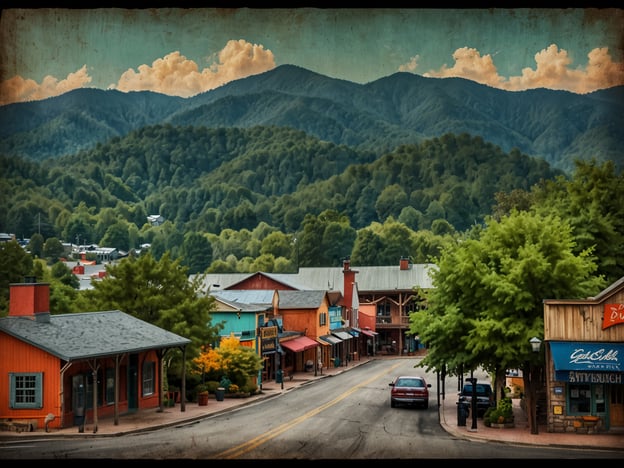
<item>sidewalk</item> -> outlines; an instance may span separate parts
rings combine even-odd
[[[371,359],[384,359],[384,357],[363,357],[359,360],[350,362],[347,367],[325,369],[316,375],[307,372],[295,374],[292,380],[286,378],[283,384],[278,384],[273,381],[264,384],[260,393],[247,398],[226,398],[222,401],[216,401],[213,397],[206,406],[200,406],[195,402],[187,402],[183,413],[179,404],[160,412],[156,409],[142,410],[132,414],[121,415],[116,426],[113,418],[99,419],[96,432],[91,421],[87,421],[81,434],[76,426],[62,429],[51,429],[47,434],[43,428],[33,432],[0,432],[0,442],[4,441],[37,437],[113,437],[125,434],[184,424],[216,414],[234,410],[254,403],[262,399],[276,397],[283,393],[322,378],[348,371],[354,367],[368,363]],[[545,426],[539,427],[539,434],[531,434],[528,426],[526,416],[515,399],[514,402],[515,427],[501,429],[484,426],[482,419],[477,419],[477,429],[473,431],[471,418],[467,418],[466,426],[457,426],[457,399],[454,393],[448,391],[440,402],[439,409],[440,425],[452,436],[465,439],[529,445],[596,449],[600,448],[622,450],[624,456],[624,434],[580,434],[548,433]],[[430,398],[430,407],[436,403],[436,392],[432,391]]]

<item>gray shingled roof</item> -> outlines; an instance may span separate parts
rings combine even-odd
[[[280,309],[317,309],[322,303],[327,291],[323,290],[315,291],[290,291],[287,290],[283,291],[279,291],[279,305]]]
[[[221,290],[217,291],[213,291],[209,294],[222,301],[240,308],[244,310],[263,305],[267,306],[272,305],[275,290]],[[278,291],[279,301],[279,307],[285,309],[303,309],[318,308],[322,303],[327,291],[323,290],[313,291],[308,290],[298,291],[282,290]]]
[[[184,346],[192,341],[120,311],[109,311],[54,315],[49,316],[49,323],[28,317],[0,317],[0,330],[66,361],[71,361],[155,349]]]

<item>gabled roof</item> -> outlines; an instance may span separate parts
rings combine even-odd
[[[357,272],[355,279],[357,286],[357,290],[360,294],[389,291],[410,291],[417,287],[424,289],[433,289],[431,272],[437,269],[437,264],[410,264],[408,269],[401,270],[399,265],[387,266],[351,266]],[[260,273],[271,279],[299,290],[315,290],[338,291],[344,296],[344,274],[343,267],[320,267],[318,268],[300,268],[298,273]],[[205,288],[214,291],[231,287],[259,273],[221,273],[219,274],[206,274],[204,280]]]
[[[192,341],[125,313],[117,310],[109,311],[54,315],[49,315],[49,322],[23,316],[12,316],[0,318],[0,330],[20,340],[30,344],[66,361],[70,361],[157,349],[184,346]]]

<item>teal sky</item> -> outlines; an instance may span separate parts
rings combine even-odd
[[[330,77],[365,83],[402,71],[435,77],[460,76],[488,85],[513,91],[541,87],[583,93],[624,84],[624,9],[376,9],[324,9],[304,8],[282,9],[224,9],[204,8],[182,9],[9,9],[2,10],[0,21],[0,104],[46,98],[78,87],[115,88],[125,91],[147,89],[172,95],[189,96],[214,88],[235,79],[263,72],[283,64],[297,65]]]

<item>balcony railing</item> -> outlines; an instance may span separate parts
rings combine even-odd
[[[376,316],[376,324],[381,328],[400,325],[405,327],[409,326],[409,316],[401,316],[399,321],[398,319],[400,317],[391,316]]]

